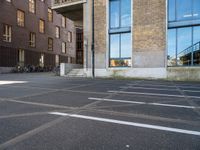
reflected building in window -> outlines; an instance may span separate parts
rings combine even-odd
[[[193,66],[200,65],[200,1],[198,0],[168,0],[168,66]]]

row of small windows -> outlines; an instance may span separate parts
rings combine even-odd
[[[3,27],[3,41],[6,42],[11,42],[12,40],[12,27],[10,25],[4,24]],[[32,47],[36,47],[36,33],[32,32],[30,32],[29,39],[29,46]],[[49,51],[53,51],[53,38],[48,38],[48,49]],[[66,42],[62,42],[62,53],[66,53],[66,44],[67,46]],[[68,42],[72,42],[72,32],[69,31],[68,34]]]
[[[25,19],[25,15],[24,11],[18,10],[17,15],[18,25],[24,27],[25,25],[24,21]],[[35,15],[36,11],[36,0],[29,0],[29,12],[34,13]],[[53,10],[49,8],[48,9],[48,20],[49,22],[53,22]],[[64,28],[66,28],[66,17],[62,16],[61,21],[62,21],[62,25],[60,25]],[[11,2],[11,0],[7,0],[5,1]],[[43,2],[44,2],[44,0],[40,0]]]
[[[17,25],[21,27],[24,27],[25,25],[25,13],[23,11],[19,10],[17,10]],[[39,32],[41,33],[45,33],[45,21],[41,19],[39,21]],[[60,38],[60,27],[58,26],[57,25],[55,29],[56,37],[56,38]],[[64,16],[64,24],[62,25],[66,26],[66,20]]]

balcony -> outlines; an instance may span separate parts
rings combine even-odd
[[[77,20],[81,20],[83,16],[83,3],[86,3],[87,0],[52,0],[52,9],[53,9],[58,12],[58,13],[63,15],[75,21]]]

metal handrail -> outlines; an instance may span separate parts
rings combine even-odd
[[[191,46],[190,46],[179,53],[178,55],[183,56],[184,56],[190,53],[200,50],[200,41],[196,43]]]

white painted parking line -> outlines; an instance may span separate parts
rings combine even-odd
[[[107,91],[110,93],[114,93],[129,94],[142,95],[157,96],[172,97],[185,98],[185,97],[190,98],[200,99],[200,97],[199,96],[195,96],[181,95],[174,95],[166,94],[152,93],[147,93],[137,92],[133,92],[119,91]]]
[[[173,89],[169,88],[171,89],[163,88],[153,88],[145,87],[141,87],[133,86],[135,87],[129,86],[123,86],[119,88],[124,88],[137,89],[142,89],[146,90],[144,89],[148,90],[152,90],[165,91],[176,91],[176,89]],[[200,92],[200,88],[199,90],[183,90],[181,91],[188,92]]]
[[[168,127],[155,125],[147,124],[132,122],[117,120],[112,119],[104,118],[89,116],[74,114],[63,113],[57,112],[49,112],[49,114],[61,116],[65,116],[74,118],[78,118],[82,119],[91,120],[102,122],[117,124],[131,126],[143,128],[153,129],[158,130],[172,132],[186,134],[200,136],[200,132],[198,131],[188,130],[176,128],[172,128]]]
[[[183,105],[176,105],[170,104],[156,103],[151,103],[145,102],[133,101],[121,100],[115,99],[111,99],[97,98],[90,97],[87,99],[91,100],[102,101],[112,102],[125,103],[133,104],[148,105],[153,105],[157,106],[172,107],[180,108],[195,109],[200,108],[200,107],[189,106]]]
[[[192,89],[190,88],[194,89],[198,89],[199,91],[200,87],[200,86],[196,86],[188,85],[190,86],[176,85],[178,86],[172,85],[166,85],[162,84],[164,85],[149,84],[142,84],[139,86],[144,87],[148,86],[153,87],[164,87],[173,88],[180,87],[178,88],[183,88]],[[126,84],[129,86],[136,86],[133,84]]]
[[[29,83],[26,81],[0,81],[0,85],[4,85],[13,84],[25,83]]]

